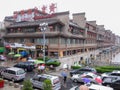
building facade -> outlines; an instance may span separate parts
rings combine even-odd
[[[4,21],[5,23],[6,29],[6,33],[4,36],[4,38],[5,42],[9,44],[11,46],[8,48],[11,52],[11,50],[15,51],[22,50],[26,50],[30,52],[30,55],[31,53],[33,57],[39,57],[41,54],[43,57],[43,50],[45,49],[45,55],[52,58],[58,58],[62,63],[63,64],[66,62],[70,62],[67,64],[71,65],[75,63],[75,62],[79,62],[84,59],[84,54],[83,56],[79,56],[85,52],[88,53],[97,49],[101,48],[110,47],[114,45],[114,40],[115,38],[111,31],[107,30],[106,31],[102,25],[100,26],[96,24],[96,21],[87,21],[85,15],[85,13],[76,13],[72,15],[73,17],[72,21],[69,17],[69,11],[56,13],[50,14],[44,13],[36,9],[32,9],[28,10],[25,10],[24,13],[21,11],[14,12],[14,15],[5,17]],[[45,32],[43,32],[40,25],[42,23],[48,23],[48,24],[45,28]],[[43,43],[44,41],[43,34],[45,34],[45,46],[46,48],[43,48]],[[74,56],[77,55],[77,56],[73,61],[73,56]],[[87,56],[90,57],[90,55]],[[65,58],[68,57],[67,59]]]

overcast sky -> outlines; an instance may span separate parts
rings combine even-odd
[[[117,35],[119,35],[120,37],[120,25],[119,27],[120,21],[120,12],[119,7],[120,9],[120,3],[119,5],[120,0],[0,0],[0,21],[4,21],[3,20],[5,16],[13,15],[13,12],[16,11],[37,7],[38,7],[40,10],[42,6],[45,5],[49,7],[50,4],[52,3],[56,3],[57,5],[57,12],[68,11],[71,13],[69,14],[76,13],[85,12],[86,17],[88,21],[96,20],[97,24],[100,25],[105,25],[105,29],[108,30],[110,30]]]

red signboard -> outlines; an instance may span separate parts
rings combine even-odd
[[[43,11],[38,10],[38,8],[36,7],[32,9],[25,10],[17,11],[14,12],[14,16],[13,16],[16,22],[27,21],[33,21],[38,19],[49,18],[50,18],[54,16],[53,12],[54,14],[56,7],[57,9],[56,4],[52,3],[49,7],[49,13],[46,13],[47,7],[48,6],[43,5],[42,10]]]

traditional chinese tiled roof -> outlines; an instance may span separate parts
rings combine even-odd
[[[76,23],[72,23],[74,22],[70,21],[69,24],[70,25],[74,27],[76,27],[84,30],[85,29],[81,27]]]
[[[34,26],[39,26],[39,24],[45,22],[49,24],[47,25],[55,24],[56,23],[60,23],[61,25],[65,25],[58,19],[40,19],[42,20],[31,21],[17,22],[16,22],[6,28],[10,28],[21,27]]]

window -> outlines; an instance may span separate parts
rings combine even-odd
[[[8,69],[8,73],[11,74],[16,74],[15,71],[9,70]]]
[[[46,81],[46,78],[42,77],[41,78],[40,76],[39,81],[44,82],[45,79]]]
[[[35,76],[34,78],[33,76],[33,80],[37,80],[38,82],[39,78],[40,77]]]
[[[119,80],[117,81],[116,82],[116,83],[120,83],[120,80]]]
[[[33,38],[31,38],[30,41],[31,43],[35,43],[35,39]]]
[[[58,38],[50,38],[49,41],[50,44],[58,44],[58,40],[59,42]]]
[[[24,74],[26,72],[23,70],[19,70],[18,72],[17,70],[17,75]]]
[[[59,83],[59,79],[57,78],[53,80],[53,84],[55,84]]]

